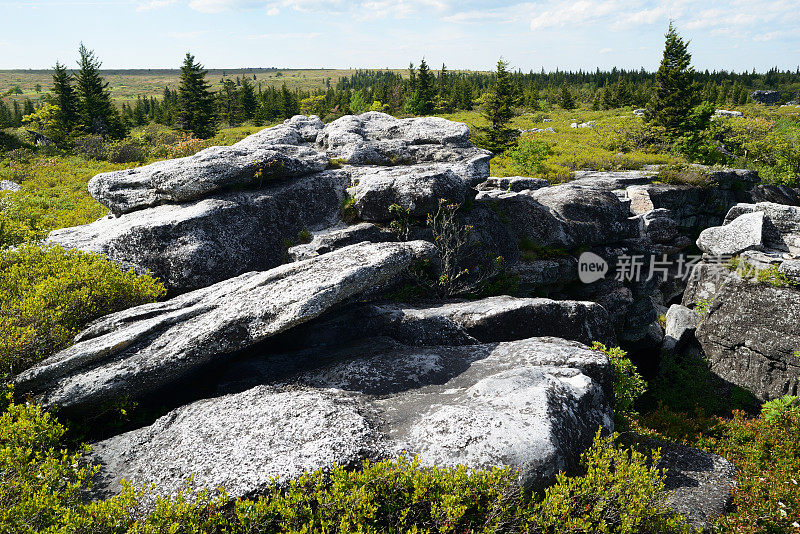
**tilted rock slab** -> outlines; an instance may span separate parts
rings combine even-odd
[[[345,300],[393,281],[412,263],[433,253],[433,244],[420,241],[404,243],[358,244],[316,258],[286,265],[264,272],[253,272],[162,302],[139,306],[101,318],[76,337],[76,343],[19,375],[15,380],[18,393],[33,394],[45,406],[59,405],[64,409],[79,410],[84,418],[101,410],[101,406],[126,396],[135,401],[143,399],[216,359],[253,345],[287,329],[316,317]]]
[[[731,208],[725,218],[726,225],[743,214],[763,212],[765,220],[764,236],[765,244],[768,248],[787,251],[796,254],[800,254],[800,206],[791,206],[769,202],[764,202],[755,204],[737,204]]]
[[[521,484],[539,489],[552,480],[558,471],[575,468],[581,451],[590,444],[598,426],[613,429],[611,406],[611,368],[605,356],[580,344],[555,338],[535,338],[521,341],[456,347],[408,347],[374,339],[340,351],[331,365],[301,373],[283,385],[262,386],[178,408],[151,425],[95,444],[92,459],[104,465],[98,489],[106,494],[117,492],[121,478],[137,484],[156,483],[156,493],[176,494],[192,474],[196,487],[225,487],[233,497],[263,492],[275,475],[285,483],[306,471],[338,465],[357,466],[360,460],[394,457],[404,452],[418,456],[424,466],[468,465],[474,469],[507,466],[518,469]],[[257,374],[260,365],[269,374],[270,365],[268,357],[250,371]]]
[[[701,320],[697,328],[696,336],[707,356],[713,372],[729,382],[747,389],[763,402],[786,395],[797,395],[800,388],[800,359],[794,354],[800,345],[800,290],[776,287],[744,280],[733,274],[723,276],[715,292],[708,297],[712,299],[708,315]],[[704,269],[700,270],[694,269],[709,279],[715,276],[714,270]],[[697,279],[691,285],[710,287],[712,283]]]
[[[87,225],[56,230],[50,233],[48,241],[66,248],[101,253],[127,267],[132,267],[141,272],[148,270],[161,279],[170,289],[189,290],[207,286],[249,271],[270,269],[283,263],[287,239],[295,239],[301,230],[330,226],[339,220],[340,206],[350,177],[342,170],[331,170],[291,180],[276,181],[259,190],[220,193],[210,198],[182,204],[167,204],[114,217],[106,217]]]
[[[215,191],[236,186],[244,186],[279,178],[297,177],[325,170],[328,165],[327,155],[309,147],[296,145],[316,138],[316,134],[324,126],[317,117],[296,116],[281,125],[257,133],[231,146],[214,146],[187,157],[167,160],[136,168],[98,174],[89,181],[88,187],[90,195],[117,215],[165,203],[179,203],[202,198]]]

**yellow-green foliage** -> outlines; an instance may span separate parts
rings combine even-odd
[[[16,249],[0,252],[0,375],[16,373],[69,344],[81,327],[100,316],[157,299],[165,294],[164,286],[156,279],[130,271],[123,271],[113,262],[101,256],[75,251],[67,251],[55,246],[42,248],[32,244],[25,244]]]
[[[593,111],[585,109],[567,110],[556,109],[546,114],[527,114],[515,117],[509,126],[523,130],[552,127],[556,133],[546,132],[527,134],[528,138],[544,141],[549,147],[549,153],[543,160],[543,167],[535,173],[530,173],[507,155],[497,155],[491,162],[491,176],[512,176],[522,173],[557,181],[568,180],[573,170],[600,170],[639,169],[646,165],[685,162],[682,157],[661,153],[648,152],[628,140],[631,131],[638,131],[644,127],[642,119],[634,116],[627,110]],[[447,119],[467,123],[472,131],[477,127],[486,126],[485,120],[477,110],[444,115]],[[571,122],[581,123],[595,120],[597,128],[571,128]],[[551,118],[552,122],[541,122],[544,117]]]
[[[556,482],[544,495],[529,496],[516,484],[516,473],[508,469],[472,470],[462,466],[439,469],[421,467],[417,460],[402,456],[394,461],[366,462],[355,471],[340,467],[308,473],[290,483],[274,483],[258,498],[230,500],[225,493],[184,493],[173,498],[153,497],[148,490],[125,485],[118,496],[90,503],[81,499],[96,468],[82,464],[78,456],[60,448],[65,428],[39,406],[14,404],[9,393],[0,421],[0,532],[30,533],[160,533],[385,532],[527,532],[534,533],[603,532],[616,533],[685,531],[677,518],[667,518],[662,472],[653,466],[655,460],[628,450],[598,432],[593,445],[582,457],[582,475],[573,479],[560,474]],[[146,512],[142,505],[144,497],[155,502]]]
[[[582,455],[582,463],[586,469],[585,475],[570,478],[559,473],[556,485],[546,489],[544,498],[541,502],[532,504],[533,512],[530,516],[535,527],[533,532],[561,532],[566,533],[611,532],[622,533],[691,532],[690,528],[682,523],[679,517],[673,516],[666,502],[667,494],[664,489],[665,472],[656,466],[660,458],[660,452],[654,450],[650,459],[641,452],[616,446],[613,438],[602,438],[599,430],[592,447]]]
[[[647,384],[637,370],[635,365],[627,357],[627,353],[619,347],[607,347],[601,343],[594,341],[592,348],[607,355],[614,371],[614,410],[617,423],[624,425],[627,418],[635,416],[634,405],[636,401],[646,390]]]
[[[20,183],[22,189],[16,192],[0,191],[0,248],[16,245],[25,241],[43,239],[52,229],[86,224],[106,214],[108,210],[90,197],[87,190],[87,181],[96,174],[126,168],[131,166],[94,161],[73,156],[63,157],[48,157],[36,156],[29,159],[13,159],[0,163],[0,180],[5,179]]]

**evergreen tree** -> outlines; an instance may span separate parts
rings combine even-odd
[[[567,110],[575,109],[576,105],[574,98],[566,83],[562,84],[559,99],[559,103],[561,107]]]
[[[433,75],[424,59],[422,59],[415,77],[413,70],[413,63],[410,67],[410,71],[412,76],[413,92],[406,104],[406,109],[411,113],[419,115],[430,115],[434,110],[435,89]]]
[[[93,51],[89,50],[81,43],[79,50],[80,59],[78,63],[80,68],[76,77],[79,108],[79,119],[81,127],[85,132],[97,135],[116,137],[124,137],[126,132],[119,115],[111,100],[110,94],[107,89],[107,84],[100,75],[99,71],[101,63],[95,56]]]
[[[513,107],[514,98],[510,75],[507,70],[507,63],[501,59],[497,64],[497,69],[494,82],[487,95],[483,112],[484,116],[491,125],[483,130],[484,134],[483,144],[490,150],[497,152],[502,152],[510,146],[513,138],[513,131],[507,125],[514,116]]]
[[[682,133],[686,121],[693,107],[698,103],[697,92],[693,82],[694,70],[691,66],[691,55],[688,51],[688,43],[679,36],[672,21],[665,36],[665,47],[661,63],[655,77],[655,87],[650,101],[646,107],[645,120],[650,123],[665,128],[671,135]]]
[[[214,95],[210,89],[210,84],[206,79],[207,72],[202,65],[196,62],[194,56],[187,52],[181,70],[178,91],[178,104],[177,123],[183,129],[190,131],[199,138],[207,138],[214,135],[216,128],[216,120]],[[255,99],[253,99],[251,114],[255,107]]]
[[[253,119],[256,109],[257,103],[255,89],[248,77],[244,77],[241,81],[239,89],[239,105],[240,117],[242,121],[247,121]]]

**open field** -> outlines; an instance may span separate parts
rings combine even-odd
[[[290,90],[299,89],[307,91],[325,87],[328,82],[335,87],[339,78],[351,75],[357,71],[349,69],[288,69],[266,68],[234,68],[208,70],[208,78],[216,90],[224,77],[233,79],[246,76],[262,86],[281,86],[285,83]],[[146,70],[102,70],[101,74],[108,83],[113,100],[118,103],[135,101],[138,96],[162,96],[164,87],[177,88],[180,71],[176,69],[164,70],[148,69]],[[52,70],[0,70],[0,95],[4,95],[15,86],[19,86],[23,94],[7,95],[6,99],[23,100],[27,98],[35,100],[43,96],[52,84]],[[396,72],[408,77],[408,69],[381,69]],[[35,89],[37,84],[41,85],[42,91],[37,93]]]

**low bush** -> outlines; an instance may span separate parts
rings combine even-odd
[[[72,453],[62,448],[61,439],[66,429],[53,417],[36,405],[15,404],[10,394],[4,399],[6,406],[0,418],[0,531],[17,533],[62,532],[91,534],[188,532],[201,533],[342,532],[509,532],[556,533],[599,532],[617,533],[689,531],[665,506],[664,472],[656,468],[657,453],[651,458],[617,444],[614,436],[602,438],[599,431],[591,448],[582,457],[582,472],[572,479],[560,473],[554,485],[541,494],[529,495],[518,486],[515,472],[509,469],[474,470],[463,466],[438,469],[422,467],[418,460],[406,457],[378,462],[366,462],[358,469],[337,468],[314,471],[286,484],[276,481],[258,498],[230,500],[224,492],[185,493],[171,498],[148,496],[149,490],[125,485],[118,496],[89,503],[83,498],[96,469],[81,461],[82,448]]]
[[[0,252],[0,376],[17,373],[67,345],[82,327],[90,321],[103,315],[157,299],[165,294],[164,286],[156,279],[146,275],[138,275],[132,271],[123,271],[113,262],[101,256],[75,251],[67,251],[55,246],[42,248],[28,243],[16,249]]]
[[[615,423],[623,427],[628,427],[628,421],[637,415],[634,406],[637,400],[647,390],[647,384],[639,373],[631,360],[627,358],[627,353],[619,347],[607,347],[599,342],[594,342],[592,348],[607,355],[614,371],[614,379],[613,383]]]

